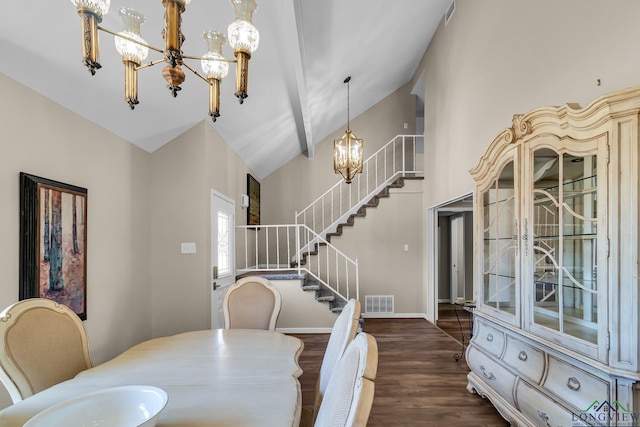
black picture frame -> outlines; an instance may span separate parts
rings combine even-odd
[[[88,193],[87,189],[21,172],[20,177],[20,237],[19,300],[36,297],[50,299],[69,307],[84,321],[87,317],[87,201]]]
[[[251,174],[247,174],[247,192],[249,200],[249,205],[247,209],[247,225],[260,225],[260,184]]]

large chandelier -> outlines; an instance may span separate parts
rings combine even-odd
[[[352,77],[348,76],[344,81],[347,85],[347,129],[341,139],[334,140],[334,170],[336,174],[341,174],[347,184],[350,184],[357,173],[361,173],[363,169],[363,140],[356,137],[349,128],[349,83]]]
[[[189,56],[182,53],[182,45],[185,39],[181,31],[181,15],[192,0],[161,0],[165,10],[165,26],[161,34],[166,44],[163,49],[151,46],[141,37],[140,26],[145,20],[143,15],[134,9],[124,6],[117,10],[124,24],[124,29],[118,33],[100,26],[103,16],[107,14],[110,6],[110,0],[69,0],[75,5],[82,24],[82,43],[83,63],[92,75],[100,68],[99,55],[98,30],[102,30],[115,36],[115,44],[125,67],[125,99],[132,110],[139,103],[138,96],[137,71],[161,63],[166,63],[162,73],[167,82],[167,87],[175,98],[185,79],[184,67],[192,72],[209,84],[209,114],[214,122],[220,115],[219,101],[221,80],[228,74],[229,62],[236,62],[236,88],[235,95],[241,104],[247,96],[248,74],[248,64],[252,54],[258,48],[260,34],[252,22],[252,16],[257,7],[256,0],[230,0],[235,12],[235,19],[228,27],[227,33],[229,43],[234,50],[235,59],[225,59],[222,53],[222,47],[227,40],[222,33],[210,30],[204,32],[203,38],[209,50],[202,56]],[[147,58],[149,49],[161,53],[164,58],[142,65],[142,61]],[[186,63],[185,59],[201,61],[202,75]]]

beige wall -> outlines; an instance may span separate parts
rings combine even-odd
[[[270,280],[281,296],[281,308],[276,325],[276,329],[285,333],[325,333],[330,332],[335,322],[338,315],[330,310],[328,303],[320,303],[315,300],[315,291],[301,291],[301,280]]]
[[[86,188],[88,192],[87,252],[87,319],[85,323],[93,359],[97,364],[106,361],[134,344],[150,337],[151,329],[150,234],[148,200],[149,176],[150,167],[148,154],[90,122],[85,120],[0,73],[0,91],[4,100],[0,105],[0,127],[2,134],[0,142],[0,269],[2,276],[0,283],[0,307],[4,308],[18,300],[19,240],[19,175],[21,171]],[[10,402],[4,388],[0,387],[0,407],[6,407]]]
[[[203,121],[168,144],[151,154],[151,240],[153,295],[153,336],[163,336],[196,329],[210,328],[210,270],[211,266],[210,210],[211,188],[236,201],[236,225],[246,224],[246,211],[240,208],[239,197],[246,192],[246,174],[251,172],[247,167],[209,124]],[[181,242],[196,242],[197,254],[180,254]]]
[[[575,102],[584,105],[604,93],[638,84],[640,80],[640,57],[637,45],[640,35],[637,19],[640,14],[640,2],[633,0],[602,1],[598,0],[482,0],[456,0],[456,11],[448,26],[442,23],[415,74],[414,80],[424,71],[426,77],[425,98],[426,206],[432,206],[473,191],[473,182],[468,172],[477,162],[495,136],[503,129],[510,126],[513,114],[526,112],[537,107]]]
[[[347,255],[358,260],[359,267],[360,299],[363,305],[363,314],[365,310],[364,304],[366,295],[394,295],[395,313],[399,315],[414,315],[424,313],[424,288],[423,284],[424,264],[423,238],[425,221],[422,212],[423,180],[408,180],[403,188],[392,190],[389,198],[381,198],[378,207],[367,209],[366,218],[356,218],[354,227],[344,227],[342,237],[332,238],[331,242]],[[404,245],[408,245],[408,251],[404,250]]]

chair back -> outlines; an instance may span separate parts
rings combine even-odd
[[[0,380],[5,386],[13,402],[15,403],[56,384],[74,377],[80,372],[92,367],[86,332],[81,319],[68,307],[51,300],[42,298],[34,298],[20,301],[11,305],[0,313]]]
[[[377,343],[374,337],[366,333],[359,333],[349,345],[338,362],[332,374],[314,424],[315,427],[362,427],[367,425],[368,420],[374,398],[375,386],[374,382],[377,374],[378,358],[378,350]]]
[[[316,386],[314,409],[316,415],[319,408],[334,368],[348,346],[356,336],[359,325],[359,320],[361,313],[361,306],[359,300],[354,299],[350,299],[343,308],[341,313],[334,323],[322,361]]]
[[[271,282],[261,277],[255,276],[249,276],[241,279],[229,287],[224,297],[223,304],[223,309],[225,329],[253,329],[274,330],[281,307],[281,295]]]

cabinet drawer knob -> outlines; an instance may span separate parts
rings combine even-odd
[[[518,359],[522,361],[526,361],[528,357],[525,351],[520,351],[519,356],[518,354]]]
[[[487,373],[486,370],[486,368],[482,365],[480,365],[480,368],[483,375],[486,379],[490,380],[494,380],[496,379],[495,375],[491,372]]]
[[[578,379],[574,377],[570,377],[567,382],[567,386],[570,390],[577,391],[580,389],[581,385]]]
[[[488,335],[487,333],[486,339],[487,341],[492,342],[494,338],[492,334],[490,332]]]

